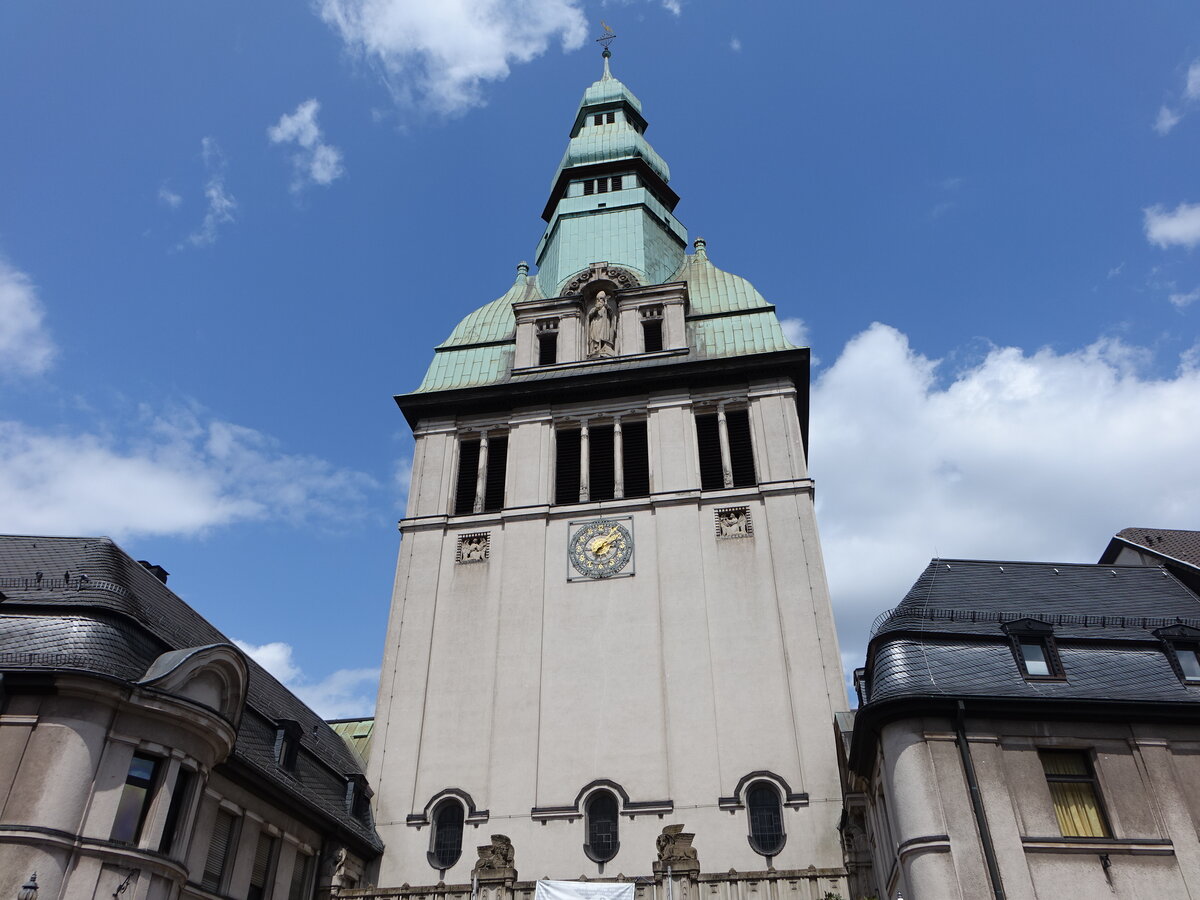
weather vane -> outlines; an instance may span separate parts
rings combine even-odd
[[[601,24],[604,30],[604,35],[596,39],[598,43],[602,44],[604,49],[603,54],[606,58],[610,56],[609,44],[615,39],[616,35],[608,24],[602,20]]]

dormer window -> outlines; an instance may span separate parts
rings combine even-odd
[[[1004,624],[1003,629],[1010,639],[1012,651],[1019,669],[1026,680],[1065,680],[1065,674],[1054,639],[1052,626],[1042,621],[1027,618]]]
[[[346,810],[355,818],[370,825],[370,800],[373,795],[365,777],[358,773],[352,773],[345,776],[346,780]]]
[[[557,362],[557,352],[559,319],[541,319],[536,322],[538,346],[538,366],[552,365]]]
[[[1184,625],[1175,625],[1159,629],[1153,633],[1163,642],[1165,652],[1177,676],[1183,683],[1200,685],[1200,629]]]
[[[643,334],[644,352],[655,352],[663,350],[663,310],[661,306],[650,306],[641,308],[640,313]]]
[[[303,732],[302,726],[298,722],[291,720],[279,720],[276,724],[276,732],[274,748],[274,753],[277,763],[286,771],[295,771],[300,745],[300,739]]]
[[[592,118],[593,125],[612,124],[615,122],[615,111],[609,111],[605,113],[594,114]]]

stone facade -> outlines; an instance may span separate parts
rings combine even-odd
[[[882,618],[858,677],[861,705],[857,713],[837,716],[847,801],[842,829],[853,898],[953,898],[1188,897],[1200,890],[1200,680],[1188,674],[1200,671],[1200,600],[1162,568],[936,560],[898,608]]]
[[[371,827],[363,774],[338,735],[164,586],[165,571],[137,564],[106,539],[0,537],[0,862],[0,894],[14,897],[36,872],[38,896],[64,899],[125,896],[129,900],[230,897],[258,900],[303,900],[362,883],[364,868],[382,849]]]
[[[682,226],[672,216],[648,217],[631,233],[612,209],[624,202],[674,209],[665,166],[644,141],[640,102],[607,71],[586,93],[546,212],[550,226],[536,282],[523,263],[508,295],[466,317],[439,351],[420,390],[396,399],[413,428],[416,444],[369,764],[378,830],[388,849],[374,873],[375,896],[469,895],[473,877],[487,900],[531,896],[534,878],[636,881],[638,898],[820,898],[845,886],[836,824],[842,807],[829,722],[846,701],[806,462],[808,351],[786,343],[773,308],[746,282],[711,265],[703,240],[685,257]],[[479,869],[469,847],[488,846],[489,835],[512,842],[514,865]],[[646,247],[673,247],[650,263]]]

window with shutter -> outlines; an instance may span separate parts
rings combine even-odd
[[[172,849],[183,813],[190,800],[190,789],[194,774],[189,770],[180,768],[177,775],[159,847],[159,853],[170,853]]]
[[[236,816],[224,809],[219,809],[210,838],[202,879],[201,886],[217,893],[222,889],[231,848],[233,844],[238,820]]]
[[[275,850],[278,841],[268,833],[264,831],[259,834],[251,875],[250,884],[247,895],[247,900],[262,900],[267,895],[269,886],[272,879]]]
[[[293,866],[291,882],[289,887],[288,900],[305,900],[311,894],[310,883],[310,874],[312,870],[313,857],[297,851]]]

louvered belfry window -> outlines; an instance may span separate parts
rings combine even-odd
[[[727,411],[727,420],[733,481],[735,487],[754,486],[757,482],[751,440],[751,435],[748,409]]]
[[[477,438],[459,440],[459,459],[455,486],[454,515],[469,515],[475,511],[477,495],[481,441]],[[507,460],[508,438],[506,434],[492,433],[488,440],[488,450],[481,512],[491,512],[503,509]]]
[[[702,490],[718,490],[724,487],[722,472],[721,454],[717,414],[702,414],[695,416],[701,485]]]
[[[467,515],[473,512],[478,472],[477,473],[480,448],[480,442],[477,438],[470,440],[459,440],[459,457],[454,508],[454,515]]]
[[[625,498],[644,497],[650,494],[647,424],[645,420],[622,421],[623,441],[623,450],[624,494]]]
[[[757,852],[766,856],[774,856],[782,849],[783,837],[782,811],[778,792],[771,784],[759,783],[752,786],[748,791],[747,798],[751,842]]]
[[[589,468],[590,500],[608,500],[614,497],[615,478],[614,443],[614,431],[612,425],[597,425],[589,428],[589,451],[590,463]]]
[[[581,497],[583,431],[576,427],[558,428],[555,433],[556,460],[555,481],[555,504],[611,500],[617,496],[616,430],[614,424],[603,423],[588,426],[588,440],[587,497]],[[650,490],[646,420],[627,421],[621,419],[622,498],[649,496]]]
[[[749,487],[757,483],[748,410],[744,409],[727,410],[725,415],[732,481],[731,487]],[[703,413],[695,416],[701,485],[702,490],[716,490],[725,487],[722,460],[719,417],[716,413]]]
[[[612,793],[602,790],[593,794],[587,802],[586,811],[588,846],[591,858],[598,862],[606,862],[615,856],[619,847],[618,809],[616,799]]]
[[[581,433],[578,428],[565,428],[557,430],[555,435],[556,455],[555,500],[557,504],[579,503],[580,479],[580,459]]]

